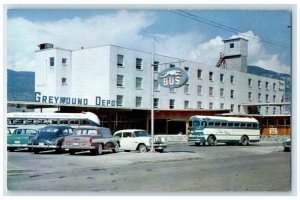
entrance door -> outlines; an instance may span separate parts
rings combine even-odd
[[[168,134],[173,135],[181,134],[184,135],[186,134],[186,124],[185,120],[168,120]]]

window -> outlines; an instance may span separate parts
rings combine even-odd
[[[184,109],[188,109],[189,107],[189,101],[184,101]]]
[[[242,112],[241,111],[241,105],[238,105],[238,113]]]
[[[124,66],[124,56],[119,54],[117,56],[117,66],[121,67]]]
[[[230,97],[233,98],[234,98],[234,90],[231,90],[230,93]]]
[[[65,66],[67,65],[67,58],[62,58],[62,65]]]
[[[197,87],[197,93],[199,96],[202,95],[202,87],[203,86],[199,85]]]
[[[273,83],[273,90],[276,91],[276,83]]]
[[[232,113],[234,110],[234,104],[231,104],[231,109],[230,109]]]
[[[230,43],[230,48],[234,48],[234,43]]]
[[[202,109],[202,102],[200,101],[197,102],[197,107],[198,109]]]
[[[213,109],[213,102],[209,102],[209,109]]]
[[[248,79],[248,86],[251,87],[252,87],[252,79]]]
[[[138,70],[142,70],[143,60],[140,58],[136,58],[136,69]]]
[[[158,108],[159,102],[159,98],[154,98],[154,103],[153,101],[154,105],[153,104],[154,108]]]
[[[266,82],[265,85],[266,90],[269,90],[269,82]]]
[[[54,57],[50,57],[50,66],[54,66],[55,64]]]
[[[269,96],[270,95],[266,94],[266,100],[267,104],[269,101]]]
[[[276,102],[276,95],[273,95],[273,102]]]
[[[261,82],[262,81],[258,80],[258,88],[261,89]]]
[[[213,72],[209,72],[209,80],[212,81],[213,81]]]
[[[170,68],[174,68],[176,66],[174,64],[170,64]]]
[[[62,79],[62,85],[67,85],[67,80],[64,76]]]
[[[220,74],[220,82],[224,82],[224,74]]]
[[[123,95],[117,95],[117,106],[123,106]]]
[[[233,84],[234,84],[234,76],[232,76],[234,75],[230,76],[230,83]]]
[[[119,87],[123,87],[123,79],[124,79],[123,75],[117,75],[117,86]]]
[[[136,107],[139,108],[141,107],[142,101],[142,97],[136,97]]]
[[[261,102],[261,93],[258,93],[258,101]]]
[[[185,94],[189,94],[189,84],[185,84],[184,87],[184,92]]]
[[[273,114],[276,114],[276,107],[273,107]]]
[[[209,87],[209,96],[213,96],[213,87]]]
[[[224,103],[220,103],[220,109],[224,109]]]
[[[251,101],[252,99],[252,92],[248,92],[248,100]]]
[[[266,114],[269,114],[269,107],[266,107]]]
[[[136,89],[142,89],[142,78],[138,77],[136,77]]]
[[[154,89],[155,91],[159,91],[159,85],[157,80],[154,80],[153,85],[154,83]]]
[[[174,109],[175,105],[175,100],[174,99],[170,99],[169,103],[169,107],[170,109]]]
[[[220,97],[224,97],[224,88],[220,88]]]
[[[159,62],[158,61],[154,61],[154,65],[153,68],[154,72],[158,72],[159,70]]]
[[[197,77],[198,79],[202,79],[202,70],[198,69],[197,72]]]

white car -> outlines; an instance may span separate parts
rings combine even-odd
[[[114,133],[114,136],[120,138],[120,150],[129,151],[137,150],[142,153],[149,151],[151,147],[151,138],[145,130],[139,129],[127,129],[123,130],[120,130]],[[167,147],[166,140],[165,138],[159,137],[154,137],[154,147],[155,151],[162,152],[163,152],[166,147]]]

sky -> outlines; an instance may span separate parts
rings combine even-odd
[[[291,74],[291,11],[284,9],[271,10],[258,9],[254,10],[242,9],[231,10],[217,9],[211,9],[192,9],[186,10],[182,9],[176,10],[158,9],[154,10],[136,9],[113,9],[109,10],[99,9],[27,9],[7,9],[7,68],[19,71],[35,71],[39,68],[35,64],[34,55],[39,43],[51,43],[55,46],[71,50],[111,44],[134,49],[151,52],[152,48],[153,34],[155,35],[155,54],[164,55],[194,61],[209,67],[213,66],[217,63],[220,53],[223,49],[223,40],[238,37],[242,37],[248,40],[248,65],[253,65],[278,72]]]

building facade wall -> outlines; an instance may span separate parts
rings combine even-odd
[[[118,107],[126,109],[151,109],[151,68],[152,57],[151,53],[110,45],[100,47],[70,51],[64,51],[56,49],[51,49],[43,51],[37,51],[37,56],[36,60],[38,64],[42,68],[37,75],[36,92],[40,92],[44,95],[67,96],[78,98],[87,98],[89,105],[95,105],[95,98],[98,97],[111,101],[117,101],[121,95],[122,101]],[[154,88],[154,97],[158,103],[155,109],[162,110],[174,109],[179,110],[221,110],[230,109],[232,113],[244,114],[250,112],[241,105],[245,104],[281,102],[284,91],[278,87],[281,85],[279,80],[259,76],[246,73],[241,70],[206,66],[200,63],[189,61],[181,62],[180,58],[175,58],[159,55],[154,55],[154,61],[159,62],[158,69],[154,74],[154,80],[157,80],[159,72],[173,65],[185,69],[189,75],[189,80],[186,85],[173,90],[159,86]],[[70,63],[67,67],[62,66],[48,67],[47,60],[53,55],[56,61],[65,56]],[[271,107],[261,109],[259,114],[280,114],[280,107],[270,106]],[[247,54],[245,42],[246,41],[242,40],[242,47],[236,44],[241,55]],[[233,64],[240,67],[242,59],[232,59]],[[64,75],[67,79],[67,85],[61,85],[61,79]],[[122,59],[122,64],[118,63],[118,59],[121,55]],[[174,106],[171,108],[170,101],[174,100]],[[118,82],[118,78],[122,77],[122,83]],[[137,88],[137,78],[141,83]],[[137,59],[141,62],[137,68]],[[232,54],[239,54],[235,50]],[[107,104],[99,106],[113,106]],[[231,55],[227,52],[227,56]]]

